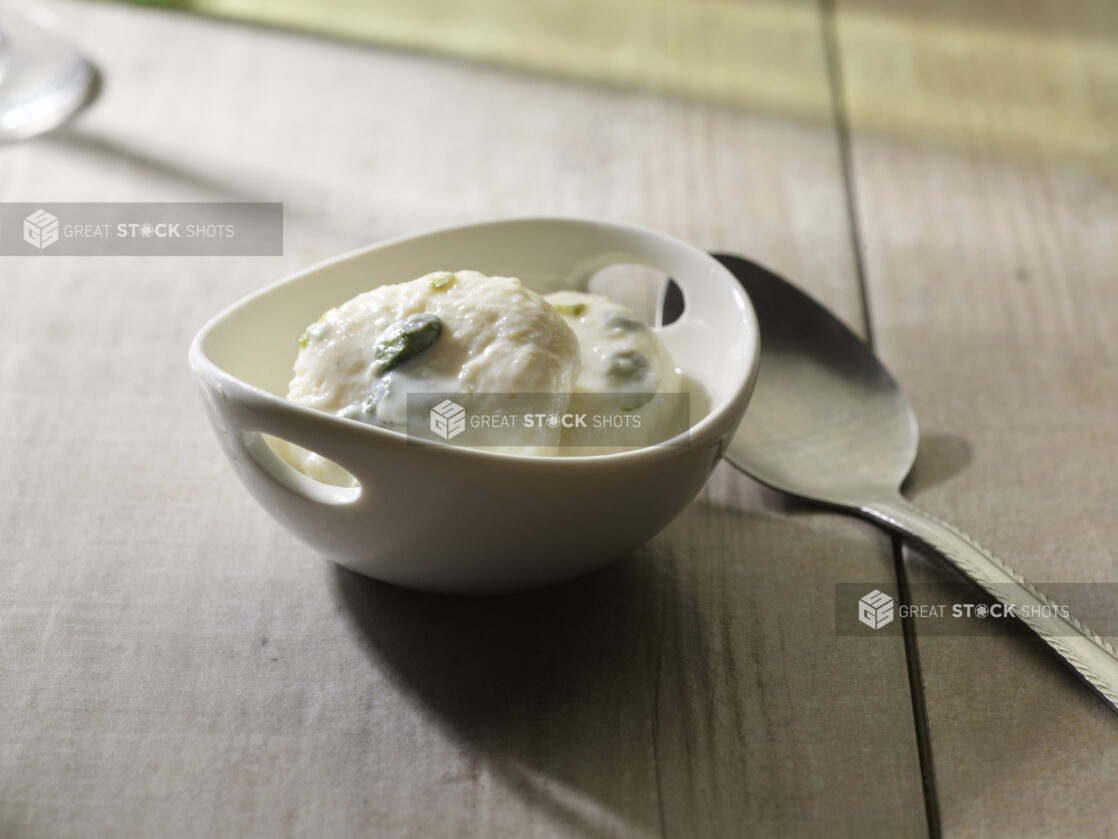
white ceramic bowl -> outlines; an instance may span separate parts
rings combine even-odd
[[[755,315],[738,282],[720,263],[699,249],[655,231],[624,224],[568,218],[527,218],[459,226],[378,244],[313,267],[237,303],[204,326],[191,344],[190,362],[220,444],[242,481],[265,509],[302,540],[344,567],[374,578],[419,589],[454,592],[512,591],[552,583],[588,572],[638,547],[667,525],[698,493],[739,423],[752,390],[760,353]],[[654,446],[621,453],[583,457],[532,457],[444,445],[413,445],[402,434],[317,411],[284,400],[300,334],[320,313],[378,285],[406,281],[436,270],[474,269],[492,275],[515,276],[541,294],[564,288],[584,289],[594,272],[615,263],[640,263],[670,274],[685,293],[685,312],[677,322],[657,330],[680,368],[704,387],[710,411],[691,428],[685,444]],[[335,461],[357,477],[359,488],[330,487],[306,477],[276,455],[261,434],[282,438]]]

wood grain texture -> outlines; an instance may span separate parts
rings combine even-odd
[[[1038,582],[1118,582],[1118,430],[1113,419],[1118,412],[1118,290],[1113,281],[1118,249],[1118,185],[1099,159],[1118,160],[1118,139],[1107,127],[1118,85],[1101,83],[1085,64],[1032,65],[1030,71],[991,75],[989,56],[973,47],[991,31],[1052,46],[1074,38],[1084,63],[1118,21],[1113,3],[1061,4],[1057,31],[1033,25],[1054,11],[1051,3],[1000,4],[998,13],[970,22],[956,4],[877,4],[898,23],[923,15],[952,22],[961,34],[948,60],[926,62],[911,83],[906,109],[919,108],[924,87],[966,105],[955,119],[965,141],[949,151],[888,138],[890,111],[864,95],[860,80],[870,60],[879,69],[907,67],[914,51],[930,54],[919,25],[895,39],[892,50],[869,56],[859,51],[859,6],[840,3],[837,28],[844,69],[846,107],[853,130],[854,175],[878,350],[912,398],[927,442],[910,483],[915,501],[971,533],[1027,577]],[[946,836],[1113,836],[1118,830],[1118,809],[1111,781],[1118,769],[1118,721],[1032,638],[1010,636],[951,638],[919,634],[918,645],[942,830]],[[1072,107],[1097,119],[1076,139],[1095,144],[1092,152],[1069,156],[1059,134],[1070,88],[1080,91]],[[905,564],[913,582],[945,579],[941,567],[910,553]],[[1004,137],[1011,131],[1036,152],[1027,162],[1005,158]],[[1039,115],[1033,124],[1019,122],[1024,101]]]
[[[596,83],[661,92],[702,101],[764,109],[821,121],[831,114],[829,90],[819,84],[819,12],[816,0],[719,0],[697,3],[686,0],[568,0],[560,5],[502,0],[412,0],[406,4],[385,0],[320,0],[312,5],[295,0],[182,0],[176,6],[204,13],[466,59]]]
[[[184,356],[192,332],[215,311],[297,267],[377,239],[451,222],[514,213],[584,213],[650,224],[707,247],[740,251],[800,280],[857,327],[861,311],[833,128],[552,81],[125,6],[59,3],[105,74],[105,97],[74,128],[0,153],[2,200],[282,200],[286,210],[285,256],[259,259],[28,258],[4,260],[0,424],[4,453],[0,540],[5,572],[0,603],[0,835],[7,837],[417,836],[542,837],[566,836],[925,835],[925,824],[903,647],[834,637],[833,584],[891,576],[889,542],[867,525],[825,514],[795,511],[723,466],[688,512],[643,550],[603,573],[546,591],[496,600],[456,600],[409,593],[341,572],[304,548],[255,506],[220,458],[189,378]],[[807,68],[826,89],[820,55]]]

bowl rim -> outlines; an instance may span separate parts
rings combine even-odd
[[[709,253],[675,236],[642,225],[588,216],[526,215],[497,217],[441,226],[381,240],[338,254],[287,275],[235,301],[205,322],[193,337],[187,354],[190,366],[198,382],[240,391],[253,400],[317,424],[344,423],[349,430],[369,436],[370,442],[422,452],[436,451],[440,456],[461,460],[566,469],[597,468],[605,464],[668,459],[723,435],[723,425],[730,419],[730,430],[745,411],[757,377],[760,360],[760,333],[755,311],[747,293],[730,271]],[[280,287],[301,280],[337,264],[360,258],[371,252],[416,239],[445,233],[522,223],[590,224],[652,237],[698,254],[723,276],[740,302],[748,333],[749,351],[746,361],[746,374],[732,393],[697,422],[668,440],[621,452],[581,455],[528,455],[410,438],[404,433],[345,418],[299,404],[234,376],[206,355],[202,345],[222,321]]]

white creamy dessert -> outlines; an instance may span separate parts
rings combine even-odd
[[[476,395],[470,407],[494,414],[516,409],[504,394],[538,394],[537,409],[556,414],[576,410],[588,394],[610,394],[615,409],[667,428],[673,418],[652,394],[678,392],[683,388],[680,375],[659,338],[628,309],[601,296],[565,290],[545,297],[527,288],[517,279],[464,270],[436,272],[409,282],[378,287],[329,310],[302,335],[287,399],[346,418],[403,431],[407,423],[407,394],[416,393]],[[510,438],[511,450],[526,454],[582,454],[620,450],[611,430],[548,428],[541,431],[538,425],[529,437]],[[283,456],[312,478],[343,485],[353,482],[344,471],[319,456],[292,446],[276,446]]]
[[[580,367],[569,407],[574,412],[589,409],[596,411],[612,406],[645,428],[676,428],[681,419],[676,412],[686,410],[688,405],[677,400],[654,398],[662,394],[676,394],[684,391],[684,382],[668,351],[655,333],[628,308],[604,296],[574,291],[559,291],[546,297],[572,328],[578,339],[580,350]],[[577,455],[617,451],[617,432],[614,428],[590,426],[568,430],[563,438],[564,454]],[[662,440],[669,436],[666,432],[657,436]]]

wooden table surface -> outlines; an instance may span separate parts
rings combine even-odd
[[[298,543],[251,501],[216,447],[186,368],[186,345],[203,320],[241,296],[318,259],[387,237],[474,218],[533,213],[587,214],[651,225],[700,245],[745,254],[801,284],[872,341],[917,408],[923,437],[909,497],[971,532],[1035,581],[1118,583],[1118,68],[1110,3],[827,2],[795,4],[797,88],[827,108],[719,105],[123,5],[50,2],[72,24],[105,76],[102,99],[75,124],[49,137],[0,149],[0,201],[283,201],[287,220],[282,258],[0,258],[0,429],[4,478],[0,516],[0,837],[76,837],[1037,836],[1118,836],[1118,721],[1033,639],[1013,634],[944,638],[911,621],[909,638],[836,636],[835,584],[947,580],[941,566],[859,521],[789,502],[722,465],[683,516],[636,554],[593,576],[543,591],[499,599],[452,599],[403,591],[339,570]]]

